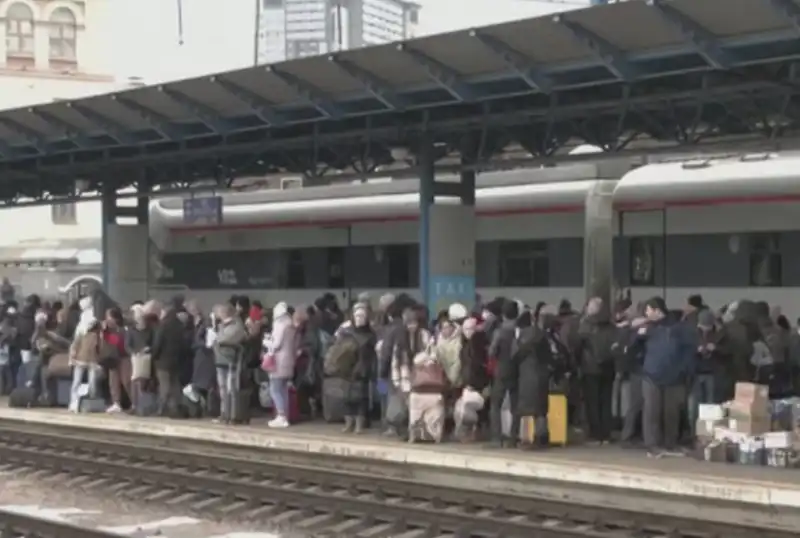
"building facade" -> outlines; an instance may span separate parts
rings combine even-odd
[[[418,23],[419,5],[405,0],[262,0],[259,22],[258,56],[259,63],[269,63],[401,40],[413,37]]]
[[[0,110],[82,97],[114,91],[129,86],[128,81],[117,82],[112,75],[110,12],[111,0],[0,0]],[[77,274],[98,272],[101,214],[99,203],[87,203],[0,209],[0,275],[5,274],[26,292],[53,292]],[[35,256],[37,252],[48,252],[46,256]]]

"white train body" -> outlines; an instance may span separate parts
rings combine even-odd
[[[616,286],[631,290],[635,300],[659,294],[674,307],[681,307],[689,294],[699,293],[714,307],[744,296],[782,305],[787,314],[800,315],[800,156],[772,155],[755,158],[645,165],[613,180],[597,180],[597,166],[585,165],[481,174],[476,199],[477,224],[476,277],[478,291],[485,297],[504,295],[531,303],[568,298],[576,304],[584,302],[583,273],[584,200],[596,181],[614,181],[615,227],[614,259]],[[365,290],[376,297],[387,291],[417,293],[418,237],[417,180],[296,190],[226,194],[222,226],[196,228],[183,224],[181,200],[159,200],[151,206],[151,233],[155,244],[151,277],[170,290],[185,285],[204,306],[242,292],[270,304],[282,300],[305,304],[329,290],[346,300]]]

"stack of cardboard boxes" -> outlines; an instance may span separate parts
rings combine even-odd
[[[696,435],[698,443],[697,456],[702,460],[755,465],[762,465],[766,464],[783,467],[792,467],[797,465],[798,455],[795,444],[798,435],[793,431],[788,431],[773,422],[773,410],[775,406],[769,401],[769,390],[767,386],[750,383],[736,383],[734,400],[721,405],[705,404],[700,406],[696,428]]]
[[[735,432],[750,436],[757,436],[771,431],[771,416],[768,386],[751,383],[736,383],[734,400],[727,404],[728,427]]]

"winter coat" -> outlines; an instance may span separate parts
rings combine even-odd
[[[529,416],[542,417],[547,415],[548,407],[550,372],[550,364],[553,356],[549,340],[545,332],[539,327],[534,326],[518,329],[515,347],[516,360],[519,365],[518,388],[518,408],[520,416]]]
[[[270,373],[270,378],[283,379],[290,379],[294,377],[294,371],[297,354],[297,348],[296,329],[290,316],[284,314],[273,322],[272,340],[276,366],[275,371]]]
[[[235,317],[220,323],[216,333],[216,340],[214,344],[214,359],[216,366],[225,368],[233,366],[237,361],[244,360],[243,347],[248,335],[243,322],[237,317]],[[205,340],[205,334],[203,334],[203,340]]]
[[[185,330],[185,325],[177,316],[175,311],[171,309],[160,322],[155,331],[151,352],[152,360],[157,369],[165,370],[175,372],[179,371],[182,357],[186,351]]]
[[[485,387],[489,384],[491,380],[488,373],[487,349],[488,345],[486,334],[482,331],[476,331],[471,338],[468,339],[461,335],[461,344],[459,356],[461,363],[461,377],[463,381],[463,386],[472,388],[478,392],[482,392]]]
[[[99,330],[95,330],[78,333],[70,348],[70,356],[71,362],[78,365],[85,366],[98,363],[100,358],[99,356],[102,334]]]

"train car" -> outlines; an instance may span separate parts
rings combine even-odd
[[[531,303],[568,298],[576,304],[583,303],[583,269],[584,201],[599,180],[614,182],[615,221],[614,266],[616,285],[631,290],[635,300],[659,294],[679,308],[691,293],[699,293],[714,307],[737,298],[752,297],[783,305],[786,311],[799,313],[800,224],[798,168],[800,155],[772,155],[645,165],[619,176],[604,178],[595,165],[581,165],[481,174],[476,195],[477,229],[476,282],[482,296],[506,295]],[[415,293],[418,285],[418,183],[414,179],[371,185],[365,184],[285,191],[231,194],[225,197],[223,223],[213,227],[184,226],[180,200],[160,200],[151,206],[154,276],[160,286],[186,286],[204,305],[222,300],[234,293],[245,293],[271,303],[282,299],[303,304],[330,290],[346,301],[363,290],[376,297],[387,291]]]

